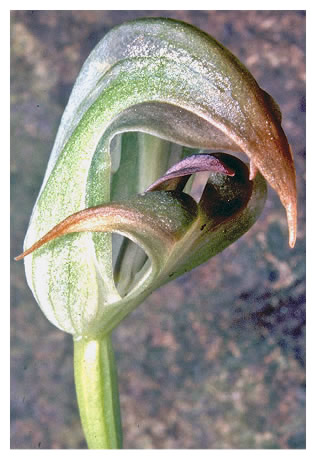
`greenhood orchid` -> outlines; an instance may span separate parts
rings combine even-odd
[[[110,346],[110,335],[114,328],[155,289],[206,261],[243,235],[254,223],[263,209],[266,195],[266,181],[276,190],[287,213],[290,246],[294,247],[296,236],[296,196],[295,171],[292,152],[281,126],[280,110],[272,98],[260,88],[248,70],[223,46],[210,36],[190,25],[175,20],[150,18],[126,23],[112,29],[94,49],[81,69],[62,119],[39,196],[34,207],[24,245],[25,251],[16,260],[24,257],[27,281],[42,311],[54,325],[74,336],[76,385],[82,421],[89,447],[120,447],[118,396],[109,396],[107,403],[100,388],[106,378],[115,386],[115,374]],[[198,201],[190,195],[193,179],[203,171],[209,174]],[[108,357],[94,367],[87,378],[87,349],[94,364],[98,359],[98,353]],[[238,158],[226,152],[246,154],[250,161],[249,167]],[[96,415],[103,423],[92,422]]]

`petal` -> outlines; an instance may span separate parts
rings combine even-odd
[[[197,216],[197,204],[188,194],[161,191],[148,193],[131,197],[128,201],[120,203],[110,203],[109,205],[92,207],[78,212],[66,218],[15,259],[20,260],[46,244],[60,237],[71,233],[84,232],[116,232],[128,237],[138,243],[153,259],[160,266],[175,242],[182,237]]]

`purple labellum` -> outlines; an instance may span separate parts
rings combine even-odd
[[[186,184],[192,174],[200,172],[205,172],[207,171],[220,173],[229,176],[234,176],[235,172],[225,164],[225,162],[220,159],[214,154],[199,154],[188,157],[174,165],[160,178],[147,188],[146,192],[151,191],[171,191],[169,190],[178,191],[182,191]]]

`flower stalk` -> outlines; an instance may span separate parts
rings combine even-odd
[[[77,398],[82,426],[84,431],[87,443],[89,449],[120,449],[122,446],[122,434],[117,374],[114,352],[112,348],[111,335],[107,335],[101,338],[74,340],[74,372]]]

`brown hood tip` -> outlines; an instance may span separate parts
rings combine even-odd
[[[286,207],[287,218],[288,222],[289,236],[289,247],[294,248],[296,242],[297,230],[297,214],[296,201],[294,201],[294,203],[290,202]]]

